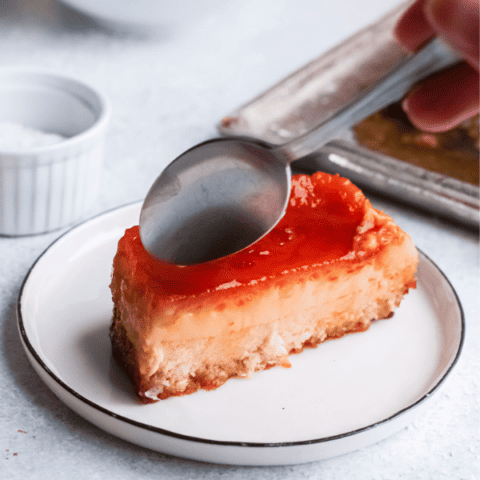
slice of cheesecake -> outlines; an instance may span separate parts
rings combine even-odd
[[[271,232],[252,246],[226,258],[195,266],[179,267],[154,260],[143,248],[137,227],[129,228],[120,242],[114,261],[111,287],[114,305],[111,335],[114,356],[130,377],[142,401],[147,403],[170,397],[192,393],[199,389],[216,389],[231,377],[248,377],[254,372],[278,365],[290,367],[289,355],[333,338],[338,338],[348,333],[365,331],[374,320],[390,317],[409,288],[415,288],[417,252],[409,236],[398,227],[389,216],[373,208],[359,189],[346,179],[317,172],[312,177],[305,175],[294,176],[289,206],[282,220]]]

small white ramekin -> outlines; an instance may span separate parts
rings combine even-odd
[[[103,158],[103,147],[106,128],[110,115],[109,103],[104,96],[92,88],[77,80],[52,73],[22,69],[0,69],[0,122],[13,123],[44,132],[55,133],[67,138],[53,145],[13,150],[0,149],[0,235],[16,236],[43,233],[64,227],[83,219],[95,202],[99,190]]]

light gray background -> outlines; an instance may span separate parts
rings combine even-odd
[[[398,3],[392,0],[247,0],[226,2],[193,18],[185,18],[177,25],[167,27],[153,37],[109,30],[51,0],[1,0],[0,5],[0,66],[37,66],[77,77],[103,90],[112,101],[113,115],[107,138],[102,193],[91,215],[143,198],[154,179],[168,162],[192,145],[216,135],[215,124],[225,114]],[[432,401],[430,410],[413,424],[387,440],[366,449],[334,459],[304,465],[268,468],[229,467],[198,463],[167,456],[135,446],[106,434],[65,407],[38,378],[23,352],[17,332],[15,308],[21,282],[35,259],[61,232],[15,239],[0,237],[0,478],[10,479],[151,479],[373,479],[479,479],[479,262],[478,235],[425,214],[373,197],[371,203],[389,213],[412,237],[415,243],[446,273],[460,297],[466,314],[467,334],[462,357],[443,388]]]

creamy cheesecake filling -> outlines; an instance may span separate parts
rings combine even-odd
[[[326,330],[361,321],[363,331],[370,325],[370,321],[388,316],[399,303],[405,292],[405,285],[414,284],[415,267],[410,264],[401,269],[396,266],[397,259],[406,255],[415,256],[416,252],[411,242],[405,241],[374,257],[360,267],[336,276],[328,276],[328,269],[318,267],[314,273],[322,273],[322,281],[317,279],[302,281],[300,277],[289,285],[274,284],[259,297],[248,299],[239,306],[234,297],[242,297],[241,293],[234,292],[222,300],[233,305],[227,310],[217,310],[218,303],[213,302],[210,308],[205,308],[193,315],[191,311],[178,308],[176,317],[164,327],[162,322],[151,321],[151,327],[140,332],[129,330],[128,337],[137,350],[140,373],[148,378],[161,369],[167,381],[175,383],[172,377],[184,378],[194,374],[205,361],[215,364],[223,364],[231,358],[250,358],[250,362],[263,364],[266,357],[278,364],[287,364],[289,351],[301,349],[306,340],[316,336],[323,342]],[[119,308],[125,325],[130,325],[128,308]],[[248,342],[240,342],[249,328],[251,332]],[[155,314],[162,318],[166,313],[160,309]],[[256,368],[248,367],[245,375],[251,374]],[[271,318],[277,319],[274,324],[268,323]]]
[[[222,264],[211,263],[185,270],[159,264],[148,256],[141,245],[137,227],[127,230],[115,258],[111,286],[115,312],[111,333],[115,356],[129,373],[144,401],[189,393],[201,388],[216,388],[232,377],[249,377],[253,372],[277,365],[289,367],[288,355],[351,332],[367,330],[373,320],[390,316],[410,287],[414,289],[417,253],[412,241],[387,215],[374,209],[359,190],[346,180],[319,173],[310,183],[304,176],[294,178],[290,208],[278,228],[247,251],[232,257]],[[336,196],[333,204],[317,196],[330,187]],[[270,255],[280,248],[278,266]],[[321,192],[313,192],[312,185],[319,179]],[[297,209],[298,226],[291,218]]]
[[[365,215],[366,219],[357,229],[358,233],[354,238],[354,249],[336,262],[324,265],[314,264],[286,271],[290,275],[296,276],[300,285],[282,289],[283,280],[282,275],[276,278],[266,277],[252,281],[246,285],[232,282],[228,287],[224,284],[215,292],[208,291],[196,296],[196,302],[192,303],[190,298],[173,302],[166,301],[159,304],[154,292],[142,291],[132,303],[132,290],[123,277],[113,288],[117,291],[118,303],[121,307],[123,320],[128,327],[127,333],[130,341],[137,347],[138,338],[146,339],[154,345],[164,342],[187,342],[195,339],[221,335],[224,331],[241,330],[269,321],[260,312],[270,311],[270,316],[280,318],[294,314],[288,307],[292,298],[299,304],[310,304],[310,309],[313,313],[318,305],[335,297],[341,308],[348,308],[341,299],[347,297],[348,289],[353,289],[365,296],[364,301],[370,301],[372,290],[372,284],[360,286],[353,283],[365,280],[366,274],[373,282],[376,275],[379,283],[384,281],[389,272],[385,270],[385,260],[380,250],[382,246],[397,242],[395,235],[399,229],[389,217],[376,211],[370,206]],[[258,302],[257,296],[258,290],[268,280],[270,285],[263,295],[263,305],[258,307],[259,315],[245,314],[250,311],[252,301]],[[403,241],[397,252],[399,259],[406,256],[416,258],[416,251],[412,243]],[[338,272],[350,275],[358,268],[362,268],[360,275],[347,278],[340,277]],[[324,280],[320,292],[317,281],[321,276]],[[412,279],[416,269],[411,268]],[[203,298],[208,299],[208,305],[204,304]],[[313,298],[321,301],[312,303]],[[367,275],[368,266],[371,271]],[[230,307],[225,311],[226,304]],[[141,316],[142,322],[137,322]]]

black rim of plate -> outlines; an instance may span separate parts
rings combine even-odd
[[[61,387],[67,392],[88,406],[102,413],[115,420],[162,435],[191,442],[229,447],[233,446],[240,447],[272,448],[293,447],[323,443],[357,435],[387,423],[418,406],[425,401],[437,391],[443,383],[458,361],[462,351],[465,337],[465,320],[463,308],[455,289],[441,269],[422,251],[417,248],[418,252],[438,271],[453,293],[460,313],[460,322],[461,326],[460,341],[454,359],[442,376],[432,388],[414,403],[398,411],[392,415],[380,421],[364,427],[340,434],[315,439],[289,442],[263,443],[215,440],[181,434],[139,422],[115,413],[88,399],[73,389],[51,371],[31,344],[25,330],[22,313],[21,304],[24,289],[33,270],[40,260],[59,242],[78,228],[90,222],[136,205],[141,202],[133,202],[101,213],[73,226],[50,244],[39,256],[30,268],[21,286],[17,303],[17,316],[19,332],[25,345],[39,366]]]

